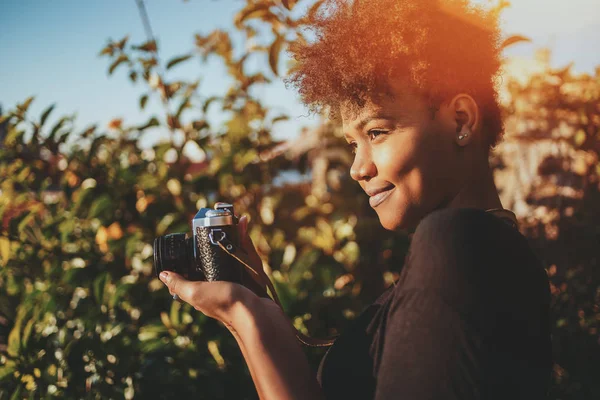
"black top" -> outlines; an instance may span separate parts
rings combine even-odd
[[[356,319],[327,352],[319,366],[318,379],[326,399],[406,399],[410,400],[465,399],[540,399],[545,397],[550,381],[552,364],[549,324],[549,286],[546,273],[521,234],[498,217],[477,209],[448,209],[431,213],[419,225],[414,235],[404,267],[397,283],[386,291]]]

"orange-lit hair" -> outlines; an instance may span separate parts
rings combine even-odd
[[[291,56],[297,63],[286,80],[287,84],[297,89],[304,103],[313,111],[319,112],[328,106],[334,114],[343,103],[359,108],[369,99],[385,93],[391,79],[401,79],[419,92],[433,108],[461,93],[470,94],[477,102],[482,113],[482,121],[490,147],[496,143],[503,129],[494,83],[500,66],[500,36],[497,14],[469,4],[467,0],[325,0],[324,4],[308,24],[314,38],[307,43],[297,42],[290,47]]]

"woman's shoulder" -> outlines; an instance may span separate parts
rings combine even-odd
[[[533,255],[525,237],[509,222],[491,213],[479,209],[469,208],[462,208],[458,209],[445,209],[432,212],[420,222],[413,236],[411,246],[412,254],[416,250],[430,250],[430,254],[424,254],[436,261],[446,261],[435,257],[457,257],[464,259],[482,261],[496,259],[500,256],[504,259],[511,256],[518,257]]]
[[[494,302],[508,296],[507,288],[515,299],[532,295],[543,296],[548,286],[546,274],[541,264],[520,232],[496,216],[479,209],[444,209],[432,213],[422,220],[414,234],[400,279],[394,290],[393,297],[403,296],[409,291],[421,291],[425,293],[433,293],[448,302],[467,309],[489,301]]]
[[[423,218],[417,227],[414,235],[435,233],[437,237],[443,239],[454,234],[489,234],[489,233],[513,235],[521,236],[517,229],[506,222],[504,219],[497,216],[493,213],[474,208],[447,208],[434,211]]]

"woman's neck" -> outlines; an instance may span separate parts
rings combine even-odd
[[[498,208],[502,208],[502,206],[494,180],[492,171],[487,165],[483,168],[479,169],[479,173],[473,174],[471,179],[467,180],[455,197],[448,203],[447,207],[452,208],[476,208],[484,210]]]

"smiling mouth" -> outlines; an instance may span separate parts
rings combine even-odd
[[[387,190],[370,197],[369,200],[370,205],[373,209],[379,205],[387,199],[395,188],[396,187],[391,187],[391,188]]]

